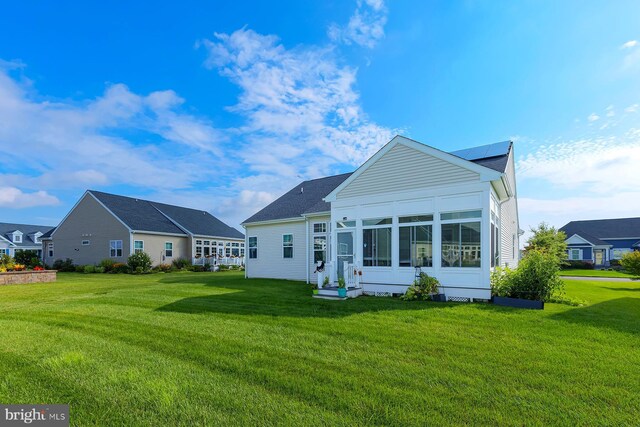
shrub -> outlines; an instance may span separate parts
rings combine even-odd
[[[82,268],[84,268],[84,273],[89,274],[95,273],[96,271],[96,267],[93,265],[86,265]]]
[[[184,269],[188,269],[192,264],[190,260],[185,258],[179,258],[172,261],[172,264],[175,268],[180,270]]]
[[[417,300],[429,300],[433,294],[438,294],[438,287],[440,284],[438,280],[434,277],[432,277],[425,273],[421,272],[418,279],[416,279],[412,285],[408,288],[405,294],[400,298],[406,301]]]
[[[585,270],[594,269],[594,265],[593,263],[588,261],[574,260],[565,260],[565,261],[561,267],[563,269],[583,269]]]
[[[14,263],[13,270],[16,271],[22,271],[26,270],[26,265],[22,264],[20,264],[16,263],[15,265]]]
[[[173,268],[171,264],[160,264],[152,268],[152,271],[157,272],[170,272],[172,269]]]
[[[113,268],[113,267],[116,263],[113,259],[107,258],[100,261],[99,266],[103,268],[105,272],[110,273]]]
[[[149,272],[152,266],[152,262],[150,256],[145,252],[139,252],[133,254],[128,257],[127,263],[130,269],[136,273],[144,273]]]
[[[613,267],[618,267],[622,264],[620,264],[620,260],[616,259],[612,259],[611,261],[610,259],[610,266]]]
[[[78,265],[74,267],[74,271],[78,273],[84,273],[84,266],[82,265]]]
[[[62,272],[71,272],[75,271],[75,267],[73,263],[73,260],[69,258],[64,259],[66,260],[57,259],[53,264],[53,269]]]
[[[37,255],[37,252],[33,250],[25,250],[21,251],[16,251],[14,258],[17,264],[23,264],[31,268],[36,265],[39,265],[40,262]],[[32,262],[35,260],[35,263]]]
[[[624,269],[627,272],[635,276],[640,276],[640,251],[629,252],[624,254],[620,260],[620,264]]]
[[[15,263],[14,259],[10,255],[4,254],[0,257],[0,268],[4,271],[10,270],[14,268]]]
[[[564,283],[558,275],[559,265],[555,254],[538,250],[530,250],[520,262],[518,268],[514,270],[497,268],[491,276],[492,295],[497,296],[543,301],[549,301],[552,295],[561,293]]]
[[[98,267],[95,267],[95,273],[105,273],[105,268],[100,266],[96,266]]]
[[[194,265],[190,267],[190,271],[197,272],[201,272],[205,271],[205,267],[200,265]]]
[[[110,273],[114,273],[118,274],[123,273],[129,273],[130,271],[129,267],[127,264],[121,263],[115,263],[112,267]]]

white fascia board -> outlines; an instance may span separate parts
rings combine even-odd
[[[295,217],[280,219],[260,221],[246,223],[246,222],[241,224],[244,228],[252,226],[260,225],[277,224],[291,222],[299,222],[304,221],[304,218],[301,216],[297,217]]]
[[[132,235],[133,234],[145,234],[154,235],[171,236],[184,237],[188,237],[188,235],[186,234],[172,233],[162,232],[143,230],[131,230]]]
[[[310,218],[324,216],[329,216],[331,215],[331,211],[327,211],[323,212],[318,212],[305,214],[301,215],[306,218]]]
[[[396,136],[371,157],[363,164],[348,178],[337,187],[328,195],[323,200],[327,202],[331,202],[336,200],[337,194],[352,182],[385,154],[398,144],[402,144],[423,153],[479,174],[481,181],[492,181],[500,179],[502,173],[486,167],[478,165],[472,162],[419,142],[399,135]]]
[[[1,239],[6,242],[12,247],[17,247],[17,245],[16,245],[11,241],[7,239],[1,235],[0,234],[0,239]]]

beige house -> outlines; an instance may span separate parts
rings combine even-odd
[[[207,261],[211,264],[222,258],[239,260],[244,257],[244,235],[205,211],[187,208],[117,195],[92,190],[88,190],[51,234],[42,238],[44,249],[44,263],[52,264],[55,260],[70,258],[76,265],[97,264],[106,257],[125,264],[129,255],[141,250],[149,254],[154,264],[169,263],[178,258],[186,258],[196,262]]]

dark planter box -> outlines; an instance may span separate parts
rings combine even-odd
[[[493,296],[493,303],[496,305],[512,307],[518,308],[537,309],[544,309],[544,301],[538,301],[515,298]]]
[[[432,295],[431,296],[431,300],[435,302],[446,302],[447,300],[445,294],[434,294]]]

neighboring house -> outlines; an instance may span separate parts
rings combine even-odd
[[[42,258],[42,237],[52,229],[52,226],[47,226],[7,223],[0,223],[0,254],[7,254],[14,257],[16,252],[28,250],[36,251],[38,254],[38,258]]]
[[[490,299],[490,271],[497,265],[516,267],[518,263],[519,230],[513,148],[510,141],[448,153],[397,135],[354,172],[303,182],[244,222],[247,245],[246,276],[312,281],[317,280],[314,273],[317,261],[326,261],[331,283],[345,275],[344,268],[361,268],[363,292],[383,295],[403,293],[416,277],[416,267],[440,280],[447,297]]]
[[[566,243],[568,247],[567,254],[569,260],[584,261],[592,263],[597,267],[610,265],[610,260],[619,260],[625,253],[640,249],[640,218],[624,218],[620,219],[612,219],[572,221],[559,229],[567,235]]]
[[[178,258],[186,258],[195,261],[214,263],[214,256],[240,258],[244,256],[244,235],[205,211],[176,206],[101,192],[92,190],[88,190],[45,241],[45,262],[52,264],[54,260],[71,258],[75,264],[95,264],[106,258],[125,263],[129,255],[141,250],[149,254],[154,264],[169,263]]]

